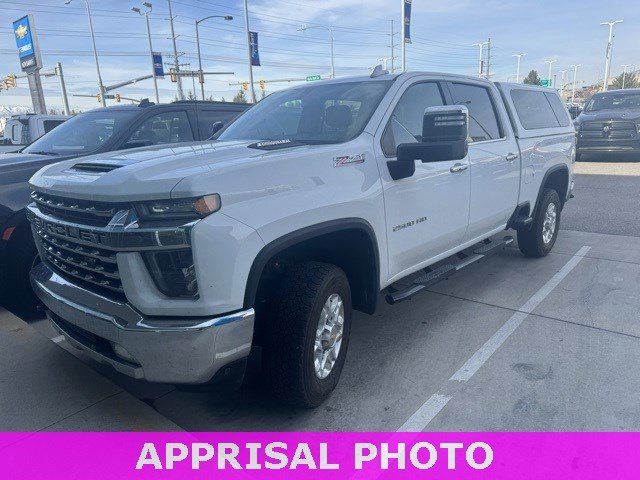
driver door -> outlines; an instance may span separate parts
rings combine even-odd
[[[423,116],[426,108],[445,105],[444,85],[437,81],[414,81],[403,86],[398,94],[395,106],[382,134],[378,159],[383,185],[386,213],[390,282],[402,277],[425,266],[429,260],[457,247],[462,241],[467,228],[469,213],[470,183],[469,161],[468,157],[461,160],[424,163],[417,161],[414,176],[395,181],[390,176],[386,162],[395,160],[396,147],[402,143],[417,142],[421,140]],[[457,164],[461,164],[462,168],[451,169]]]

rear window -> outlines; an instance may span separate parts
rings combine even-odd
[[[560,123],[545,92],[532,90],[512,90],[511,97],[516,109],[517,114],[523,127],[528,130],[560,127]]]
[[[545,97],[546,96],[556,116],[560,126],[565,127],[570,125],[570,116],[568,111],[566,107],[563,103],[559,96],[553,93],[545,93]]]

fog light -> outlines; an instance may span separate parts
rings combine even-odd
[[[195,297],[198,292],[198,287],[195,268],[191,250],[178,250],[176,251],[147,252],[143,255],[149,271],[160,292],[169,297]]]
[[[136,363],[135,359],[125,348],[118,344],[114,342],[110,342],[112,347],[115,354],[122,359],[131,363]]]

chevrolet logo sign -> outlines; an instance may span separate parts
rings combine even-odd
[[[15,30],[15,34],[18,39],[23,39],[27,35],[28,31],[27,27],[25,25],[21,25]]]

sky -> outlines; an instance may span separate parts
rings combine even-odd
[[[608,29],[600,25],[602,21],[623,19],[624,23],[616,26],[611,73],[620,74],[623,64],[640,65],[638,45],[640,26],[640,2],[625,0],[566,0],[557,3],[525,0],[413,0],[412,44],[407,45],[407,70],[446,72],[474,75],[478,68],[478,48],[472,45],[491,38],[491,68],[494,80],[514,81],[517,61],[512,54],[525,53],[521,67],[522,75],[535,68],[542,78],[548,77],[546,59],[554,59],[553,70],[560,80],[562,70],[567,70],[566,83],[572,79],[572,64],[581,64],[577,80],[590,84],[603,77]],[[300,31],[302,25],[332,27],[334,36],[336,76],[366,75],[382,58],[391,56],[391,21],[394,20],[396,68],[400,62],[400,40],[401,0],[248,0],[250,29],[259,33],[261,67],[254,67],[254,80],[265,79],[267,94],[294,84],[273,80],[302,79],[309,75],[329,76],[330,70],[329,32],[321,27]],[[45,70],[62,61],[69,95],[93,95],[97,94],[97,80],[84,1],[74,0],[66,6],[63,0],[0,0],[0,77],[20,71],[11,23],[27,13],[33,13]],[[230,100],[240,87],[229,83],[248,80],[247,52],[242,0],[172,0],[178,51],[183,69],[197,69],[195,20],[211,15],[233,15],[232,22],[214,18],[201,23],[200,34],[204,71],[234,72],[230,75],[207,76],[205,86],[206,95]],[[132,6],[140,7],[141,1],[113,0],[90,0],[101,71],[105,84],[109,85],[151,73],[145,19],[130,10]],[[162,52],[165,64],[173,61],[167,0],[154,0],[150,19],[154,51]],[[26,79],[18,79],[18,88],[0,92],[0,106],[31,106]],[[154,99],[152,79],[116,90],[124,97]],[[57,77],[43,79],[47,107],[60,109],[62,104]],[[158,80],[161,102],[172,101],[176,94],[176,85],[167,77]],[[72,108],[84,110],[100,107],[95,98],[69,96]],[[193,90],[192,79],[184,80],[185,91]]]

